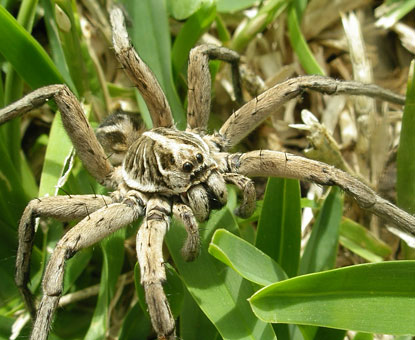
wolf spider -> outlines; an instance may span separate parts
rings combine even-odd
[[[403,98],[376,86],[336,80],[318,76],[307,76],[290,79],[273,87],[247,103],[231,115],[218,132],[211,135],[206,133],[210,107],[210,78],[208,63],[210,59],[220,59],[231,63],[237,81],[239,55],[225,48],[202,45],[193,49],[189,56],[187,126],[186,132],[175,128],[168,102],[152,72],[130,45],[121,10],[114,8],[111,13],[115,54],[146,101],[154,126],[151,131],[141,132],[134,115],[118,114],[109,117],[98,129],[95,135],[75,97],[65,85],[54,85],[40,88],[0,111],[0,124],[28,111],[53,98],[61,112],[64,127],[86,169],[103,185],[114,190],[110,196],[79,195],[46,197],[32,200],[25,209],[19,225],[19,244],[16,263],[16,282],[27,307],[35,321],[31,340],[45,340],[63,289],[64,263],[78,251],[94,244],[144,215],[144,221],[137,234],[137,253],[141,276],[152,324],[160,339],[175,339],[175,323],[162,285],[166,278],[162,249],[163,239],[169,227],[172,215],[184,224],[188,235],[182,250],[185,260],[195,260],[199,251],[198,221],[206,221],[211,210],[221,208],[227,201],[226,183],[230,183],[242,190],[243,198],[237,212],[241,217],[248,217],[254,210],[256,198],[252,176],[273,176],[299,179],[330,186],[336,185],[356,200],[360,206],[394,224],[402,231],[415,235],[415,218],[380,197],[371,189],[350,175],[329,165],[283,152],[265,150],[242,153],[227,153],[229,149],[243,139],[271,113],[289,100],[309,89],[329,94],[365,95],[403,104]],[[30,259],[34,238],[34,220],[38,216],[55,218],[62,221],[81,220],[77,225],[68,231],[56,246],[46,268],[43,281],[43,297],[37,309],[28,288]]]

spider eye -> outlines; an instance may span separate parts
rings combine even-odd
[[[197,154],[196,155],[196,160],[199,162],[197,163],[202,163],[203,161],[203,155],[199,153]]]
[[[193,164],[189,162],[185,162],[183,165],[183,171],[187,173],[190,173],[193,169]]]

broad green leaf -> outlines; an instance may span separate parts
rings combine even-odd
[[[396,335],[415,334],[415,314],[410,312],[415,309],[415,261],[396,261],[359,265],[317,273],[297,277],[270,285],[255,293],[249,300],[256,315],[261,319],[268,322],[279,322],[319,326],[373,333],[398,334]]]
[[[218,12],[226,13],[230,12],[234,12],[242,10],[252,6],[259,1],[255,0],[218,0],[217,3],[217,8]]]
[[[209,253],[234,270],[240,275],[246,279],[262,286],[268,285],[272,283],[287,279],[287,276],[279,264],[270,257],[249,243],[224,229],[218,229],[214,234],[208,249]]]
[[[359,224],[347,218],[344,217],[340,225],[340,236],[339,240],[341,244],[356,254],[371,262],[379,262],[391,255],[392,251],[391,247],[386,244],[382,241],[374,236],[370,231]]]
[[[303,255],[301,259],[299,273],[304,274],[330,269],[334,267],[338,248],[339,228],[342,215],[343,201],[340,189],[336,187],[332,187],[330,193],[327,197],[319,213],[316,221],[314,224],[312,232]]]
[[[269,178],[268,181],[257,231],[255,246],[271,257],[275,261],[279,264],[290,277],[296,275],[298,270],[300,253],[301,233],[301,221],[300,188],[298,180],[275,178]]]
[[[185,127],[185,116],[183,107],[177,94],[173,82],[170,50],[171,46],[170,41],[171,39],[169,31],[167,13],[163,0],[143,0],[139,1],[127,0],[122,0],[133,24],[129,32],[131,41],[136,49],[140,56],[151,69],[158,80],[166,96],[171,107],[172,113],[177,127],[181,129]]]
[[[406,97],[400,137],[400,141],[397,154],[397,184],[396,188],[397,192],[397,198],[398,206],[410,213],[415,214],[415,161],[413,154],[415,147],[415,136],[414,132],[415,128],[415,83],[414,79],[415,61],[412,61],[408,78]]]
[[[166,239],[170,252],[188,290],[201,309],[216,327],[224,339],[259,339],[263,340],[276,338],[271,326],[257,319],[253,314],[246,300],[253,291],[250,283],[244,280],[235,272],[209,255],[207,251],[208,244],[216,228],[225,226],[233,231],[237,231],[237,226],[234,218],[227,207],[219,211],[212,213],[209,221],[200,227],[201,239],[201,254],[193,263],[186,263],[180,255],[180,249],[183,244],[186,232],[177,222],[172,225]]]
[[[124,250],[125,228],[116,232],[109,237],[105,239],[100,243],[103,254],[103,260],[101,276],[101,282],[98,300],[90,326],[84,340],[99,340],[104,338],[109,326],[108,313],[109,304],[114,294],[116,284],[121,271],[124,259]]]
[[[299,22],[296,10],[293,5],[288,12],[288,26],[289,34],[291,45],[293,49],[298,57],[301,64],[304,69],[308,74],[325,75],[324,70],[320,66],[314,57],[301,31]]]

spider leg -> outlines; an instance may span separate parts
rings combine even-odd
[[[136,205],[129,205],[121,203],[113,203],[91,214],[80,222],[74,227],[68,231],[62,239],[58,243],[52,254],[46,269],[42,285],[43,287],[43,297],[39,306],[31,338],[33,340],[46,340],[54,312],[58,304],[63,287],[64,269],[65,261],[73,256],[77,251],[90,246],[96,243],[123,227],[135,221],[140,215],[139,211],[140,207]]]
[[[174,127],[174,122],[172,116],[171,110],[166,97],[159,84],[156,78],[150,69],[137,54],[131,44],[126,30],[124,17],[121,9],[115,7],[110,11],[110,16],[113,33],[113,43],[116,55],[120,63],[122,64],[131,80],[136,86],[143,97],[151,116],[153,127]]]
[[[27,308],[34,320],[36,312],[36,310],[31,293],[27,286],[30,279],[30,261],[35,233],[35,218],[40,216],[45,217],[51,217],[58,220],[67,221],[83,218],[106,205],[112,203],[112,199],[107,196],[85,195],[71,195],[69,199],[67,196],[55,196],[32,200],[27,206],[20,220],[18,232],[19,243],[16,261],[16,267],[15,280],[16,284],[19,289]]]
[[[201,45],[192,49],[189,56],[188,75],[188,97],[187,120],[187,129],[193,129],[199,132],[205,132],[206,130],[210,113],[211,95],[211,78],[209,68],[209,60],[216,59],[222,60],[230,63],[232,68],[232,78],[236,97],[239,103],[242,103],[242,97],[241,84],[239,70],[239,55],[235,52],[226,48],[213,45]]]
[[[243,154],[233,154],[228,157],[228,166],[231,171],[246,176],[258,176],[291,178],[309,181],[319,184],[331,186],[334,185],[338,186],[348,194],[355,199],[359,206],[394,224],[398,229],[408,234],[415,235],[415,217],[405,212],[386,200],[377,195],[373,190],[352,176],[334,167],[324,163],[281,152],[265,150],[254,151]]]
[[[187,232],[187,238],[183,246],[182,251],[182,255],[185,260],[189,262],[194,260],[198,257],[200,250],[200,242],[198,224],[194,215],[191,209],[186,205],[182,203],[175,202],[173,206],[173,214],[176,218],[182,222]]]
[[[117,185],[112,177],[113,172],[113,168],[106,156],[102,147],[99,143],[78,101],[66,85],[51,85],[37,89],[14,103],[0,110],[0,125],[15,117],[20,116],[38,106],[42,105],[50,99],[54,99],[61,113],[62,121],[66,131],[72,142],[76,150],[78,155],[88,172],[97,179],[99,183],[113,188]]]
[[[172,340],[175,339],[175,324],[162,284],[166,279],[163,256],[162,252],[164,237],[169,227],[170,222],[171,208],[170,202],[167,199],[160,196],[154,196],[148,200],[145,221],[138,231],[136,244],[138,260],[140,266],[141,282],[145,291],[146,300],[152,324],[160,339]]]
[[[242,192],[243,198],[242,202],[238,208],[236,209],[235,214],[243,218],[247,218],[251,216],[255,209],[256,203],[256,192],[254,183],[251,179],[240,174],[232,173],[226,173],[222,176],[224,176],[225,181],[233,184],[237,186]]]
[[[345,94],[350,95],[363,95],[380,99],[400,104],[404,104],[404,97],[375,85],[367,84],[351,81],[342,81],[322,76],[301,76],[303,77],[292,78],[269,89],[257,97],[248,102],[230,116],[224,124],[216,137],[216,143],[222,146],[222,150],[228,149],[238,143],[251,132],[272,113],[288,101],[300,95],[307,89],[331,95]]]

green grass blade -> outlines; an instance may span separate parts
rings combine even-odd
[[[406,15],[415,8],[415,0],[402,0],[398,1],[395,1],[395,5],[391,5],[391,9],[387,13],[380,17],[376,23],[377,26],[381,26],[386,29],[389,28],[395,24]],[[387,6],[388,0],[383,3]],[[392,3],[392,1],[389,2]]]
[[[255,317],[246,300],[253,291],[250,283],[244,280],[235,272],[209,255],[207,251],[208,244],[216,228],[226,226],[232,230],[237,231],[236,221],[227,207],[212,214],[210,219],[205,225],[201,226],[201,254],[193,263],[186,263],[181,256],[180,252],[186,233],[183,227],[174,222],[166,238],[170,252],[188,290],[201,309],[216,327],[224,339],[259,339],[263,340],[276,338],[271,325],[262,322]]]
[[[234,270],[240,275],[246,279],[259,285],[265,286],[275,282],[287,279],[287,275],[280,266],[270,257],[246,241],[238,237],[224,229],[218,229],[214,234],[208,249],[209,253]]]
[[[257,248],[267,254],[279,264],[290,277],[296,275],[298,270],[300,253],[301,233],[301,221],[300,188],[298,180],[275,178],[269,178],[268,181],[261,213],[258,226],[255,244]]]
[[[265,3],[265,5],[261,7],[257,14],[246,23],[246,25],[233,36],[230,44],[230,48],[240,52],[244,49],[257,33],[261,32],[267,25],[285,10],[291,1],[283,0],[272,0]]]
[[[305,274],[330,269],[334,267],[338,248],[339,228],[342,215],[343,202],[341,190],[336,187],[332,187],[330,193],[327,197],[313,227],[312,233],[300,262],[299,274]]]
[[[51,50],[51,54],[55,64],[65,81],[65,82],[74,94],[77,96],[78,94],[77,90],[73,82],[69,71],[61,41],[58,34],[59,30],[55,19],[54,8],[55,4],[50,0],[40,0],[40,1],[45,12],[44,18]]]
[[[205,1],[207,0],[183,0],[179,1],[171,0],[167,0],[167,6],[170,13],[176,20],[182,20],[188,18],[196,12],[203,6],[206,5],[211,6],[215,2],[211,0]]]
[[[170,36],[167,17],[167,12],[163,0],[143,0],[139,1],[125,0],[123,2],[131,20],[135,23],[129,32],[131,41],[136,49],[140,56],[151,69],[158,80],[167,98],[172,110],[173,117],[178,128],[183,129],[186,123],[184,110],[173,84],[172,67],[171,65]]]
[[[10,103],[16,100],[21,97],[23,90],[23,83],[21,79],[14,70],[10,68],[6,75],[6,84],[5,88],[6,98],[6,103]],[[30,33],[32,29],[34,17],[36,12],[37,0],[24,0],[19,8],[19,12],[17,18],[17,22]]]
[[[63,79],[53,62],[41,46],[4,8],[0,6],[0,52],[13,66],[22,79],[28,83],[33,89],[50,84],[62,83]],[[31,55],[30,64],[27,60],[26,55]]]
[[[301,31],[296,9],[293,5],[288,12],[288,26],[289,34],[291,45],[293,49],[298,57],[301,64],[304,69],[308,74],[325,75],[324,70],[320,66],[314,57]]]
[[[399,206],[403,209],[412,214],[415,214],[415,161],[413,154],[415,147],[415,83],[414,79],[415,69],[415,61],[412,61],[408,78],[408,82],[406,95],[406,99],[402,121],[402,125],[400,137],[400,142],[397,154],[397,184],[396,188],[397,192],[397,201]]]
[[[0,315],[0,339],[3,340],[9,340],[9,338],[11,334],[11,328],[15,320],[12,318],[6,317],[2,315]]]
[[[144,313],[137,302],[131,310],[127,314],[123,323],[120,335],[118,340],[127,340],[146,339],[151,332],[152,329],[150,320],[148,318]]]
[[[359,265],[302,276],[283,281],[264,288],[252,296],[249,301],[256,315],[263,320],[269,322],[280,322],[327,327],[373,333],[396,334],[415,334],[415,317],[412,312],[415,308],[415,261],[397,261],[372,264]]]
[[[84,339],[87,340],[97,340],[104,339],[108,328],[108,308],[115,289],[116,284],[121,271],[124,258],[124,251],[125,229],[121,229],[113,234],[109,238],[105,239],[101,242],[101,246],[103,253],[103,260],[101,276],[101,282],[97,305],[94,312],[90,327]]]
[[[41,176],[39,190],[39,197],[46,195],[55,195],[57,183],[62,174],[66,159],[69,157],[72,151],[72,144],[63,127],[62,121],[59,113],[57,113],[52,124],[49,137],[49,141],[45,156],[45,159]]]
[[[91,259],[92,255],[92,248],[91,248],[80,251],[74,257],[67,261],[65,270],[64,281],[64,289],[63,294],[67,293],[72,286],[82,273],[88,264]]]
[[[172,49],[172,61],[176,76],[181,74],[184,79],[186,79],[186,68],[190,50],[196,43],[204,32],[208,29],[215,18],[216,14],[215,6],[210,2],[202,5],[200,9],[195,13],[185,22],[175,40]]]
[[[252,6],[258,1],[256,0],[217,0],[217,8],[218,12],[225,13],[234,12],[242,10]]]
[[[191,295],[186,291],[184,297],[184,302],[182,312],[180,318],[180,338],[187,340],[201,340],[201,334],[203,334],[203,338],[211,340],[221,339],[217,330],[213,325],[195,302]]]
[[[368,229],[357,223],[347,218],[344,217],[340,225],[340,236],[339,240],[341,244],[356,254],[371,262],[379,262],[391,255],[392,251],[391,247],[373,235]]]

